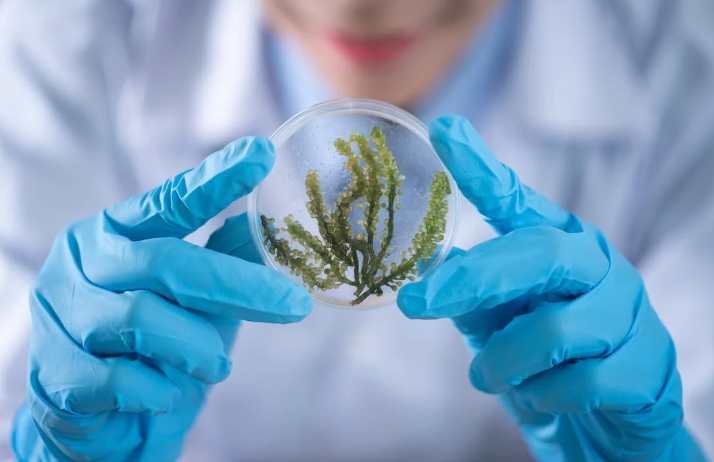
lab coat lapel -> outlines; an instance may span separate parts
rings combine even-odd
[[[208,39],[205,71],[201,76],[198,88],[199,95],[192,123],[198,139],[209,143],[215,140],[231,140],[237,133],[269,136],[280,121],[265,55],[265,33],[260,16],[259,3],[254,1],[239,2],[220,2],[219,10],[213,16]]]
[[[190,0],[178,0],[163,4],[149,23],[143,54],[144,63],[132,78],[119,126],[137,178],[137,189],[143,190],[182,170],[195,166],[207,155],[232,140],[247,135],[269,135],[279,122],[262,53],[262,26],[257,1],[234,2],[217,0],[202,2],[199,6]]]
[[[633,49],[623,41],[622,23],[615,20],[617,12],[598,2],[528,2],[520,39],[503,89],[490,113],[478,127],[499,159],[513,167],[524,182],[553,200],[599,226],[610,236],[624,235],[627,228],[614,208],[625,210],[634,205],[623,203],[633,197],[632,181],[643,159],[642,145],[651,134],[655,121],[647,86],[632,58]],[[607,181],[608,189],[602,189],[603,181]]]
[[[529,2],[527,20],[522,31],[521,47],[513,70],[510,96],[511,112],[526,131],[544,140],[567,139],[571,142],[577,140],[595,143],[631,138],[638,130],[638,123],[643,120],[646,109],[642,85],[628,53],[632,51],[625,44],[613,11],[603,2]],[[603,31],[602,24],[610,26]]]

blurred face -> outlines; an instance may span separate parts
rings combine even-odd
[[[407,107],[424,96],[441,77],[487,18],[493,7],[501,0],[263,0],[267,21],[276,32],[298,42],[337,95],[376,98]]]

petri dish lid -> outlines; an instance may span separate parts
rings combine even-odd
[[[286,217],[299,224],[329,250],[329,246],[318,222],[308,208],[309,197],[305,179],[310,173],[317,175],[326,211],[329,216],[342,192],[349,188],[353,176],[345,167],[347,157],[339,154],[335,146],[337,138],[349,142],[353,134],[364,135],[374,153],[378,153],[370,135],[375,128],[383,132],[386,145],[393,155],[400,173],[399,193],[393,213],[393,235],[381,270],[371,278],[365,276],[360,279],[374,282],[390,275],[390,266],[398,265],[413,255],[413,238],[421,228],[428,209],[434,174],[445,175],[451,192],[445,199],[447,210],[444,217],[443,234],[430,258],[420,259],[411,278],[416,281],[444,261],[449,252],[457,218],[458,196],[455,182],[431,147],[426,126],[414,116],[391,104],[370,99],[342,98],[317,104],[287,120],[269,137],[276,149],[276,163],[268,175],[248,197],[248,211],[251,234],[266,265],[286,275],[295,282],[308,287],[317,304],[330,307],[360,309],[395,305],[397,288],[403,281],[390,288],[382,285],[382,294],[357,292],[358,287],[345,283],[321,289],[310,285],[290,267],[280,263],[269,237],[286,240],[291,250],[306,250],[286,228]],[[377,256],[388,235],[387,228],[389,213],[386,179],[382,178],[383,192],[373,234],[372,252]],[[353,202],[349,215],[350,239],[368,239],[365,215],[369,207],[366,198]],[[340,266],[345,270],[343,279],[356,282],[357,277],[348,257]],[[325,265],[323,260],[315,260],[313,251],[308,258],[313,270]],[[359,159],[359,146],[352,141],[351,148]],[[360,252],[355,252],[359,264],[364,258]],[[361,169],[367,173],[367,165],[360,160]],[[362,264],[358,273],[366,270]],[[372,264],[380,259],[373,256]],[[369,273],[376,270],[371,265]]]

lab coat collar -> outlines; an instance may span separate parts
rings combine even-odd
[[[636,128],[635,124],[643,120],[644,102],[644,89],[617,24],[606,4],[597,2],[541,2],[529,1],[511,74],[511,80],[503,97],[510,106],[510,114],[527,130],[545,139],[564,138],[571,140],[577,138],[592,141],[628,138]]]
[[[595,2],[540,2],[524,1],[526,9],[510,75],[501,96],[504,107],[516,123],[542,139],[622,140],[630,137],[645,114],[645,92],[617,21],[613,21],[612,12],[606,5]],[[221,2],[214,16],[209,43],[206,70],[199,88],[202,95],[195,111],[193,125],[199,138],[210,140],[227,140],[247,133],[267,135],[280,124],[280,112],[266,62],[264,26],[261,22],[259,1]]]

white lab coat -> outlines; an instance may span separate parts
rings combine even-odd
[[[27,288],[46,255],[53,236],[67,223],[155,185],[168,176],[193,165],[227,141],[246,134],[269,134],[280,122],[262,58],[257,6],[250,1],[3,0],[0,4],[0,299],[3,303],[0,325],[0,446],[7,443],[12,413],[24,395],[24,350],[29,326]],[[710,454],[714,456],[714,309],[711,292],[714,279],[714,93],[712,3],[705,1],[584,0],[576,2],[529,2],[519,48],[504,87],[477,126],[496,153],[530,185],[599,226],[643,272],[654,305],[674,338],[684,385],[686,423]],[[354,312],[319,309],[296,326],[244,324],[233,353],[234,369],[230,378],[214,389],[186,445],[184,460],[529,460],[516,428],[494,398],[473,390],[466,379],[470,353],[448,321],[408,321],[395,309]],[[465,248],[490,234],[476,219],[460,228],[456,242]]]

